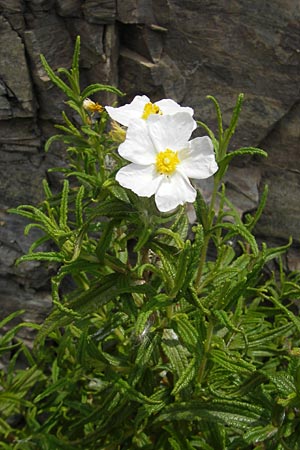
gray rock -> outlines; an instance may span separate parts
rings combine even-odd
[[[115,0],[103,0],[100,2],[97,0],[85,0],[81,8],[83,12],[85,20],[88,22],[99,24],[109,24],[114,22],[116,18],[116,4]]]
[[[121,22],[125,24],[130,24],[134,23],[143,24],[148,24],[153,23],[154,20],[152,3],[147,0],[129,0],[127,1],[117,0],[117,19]]]
[[[80,9],[81,1],[79,0],[56,0],[56,9],[57,13],[61,16],[70,17],[79,17],[80,15]]]
[[[5,108],[1,108],[1,112],[2,118],[7,119],[14,117],[29,117],[33,116],[34,109],[33,104],[33,95],[30,77],[26,62],[24,45],[18,33],[14,31],[9,23],[4,16],[0,16],[0,76],[1,90],[2,104]],[[9,107],[6,106],[9,102]]]
[[[245,92],[245,99],[239,123],[230,150],[242,146],[259,146],[268,150],[269,158],[236,159],[227,174],[225,182],[229,198],[237,204],[241,215],[256,208],[264,183],[269,183],[269,196],[265,211],[255,231],[261,239],[285,243],[288,236],[292,235],[296,245],[288,254],[288,268],[299,267],[296,248],[299,240],[300,195],[299,129],[300,101],[299,84],[300,62],[300,17],[299,0],[287,0],[283,2],[268,2],[241,0],[214,2],[210,0],[84,0],[0,0],[0,244],[0,300],[8,312],[26,304],[31,312],[48,298],[50,273],[54,268],[33,262],[15,267],[14,262],[28,247],[36,235],[23,236],[24,219],[7,214],[7,208],[23,203],[38,203],[42,197],[41,182],[49,167],[63,164],[65,148],[55,143],[47,156],[43,152],[44,141],[55,132],[53,125],[61,120],[61,111],[66,108],[64,95],[50,81],[40,61],[41,52],[55,71],[60,67],[70,68],[76,35],[81,35],[81,79],[82,89],[90,83],[117,84],[128,96],[121,101],[126,103],[137,94],[147,94],[153,101],[167,96],[194,108],[196,117],[205,122],[216,132],[217,128],[213,104],[205,97],[212,94],[219,100],[227,126],[239,92]],[[103,93],[97,93],[92,98],[104,104],[111,103],[116,97]],[[59,174],[50,174],[50,184],[55,188],[61,180]],[[210,197],[209,181],[200,184],[205,196]],[[72,119],[76,119],[72,111],[66,110]]]

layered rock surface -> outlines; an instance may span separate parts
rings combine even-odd
[[[40,62],[40,53],[44,55],[53,69],[70,66],[76,36],[81,35],[81,72],[82,86],[97,82],[117,85],[127,93],[126,102],[139,93],[148,94],[154,101],[166,96],[194,108],[197,118],[216,129],[214,108],[205,95],[214,95],[220,102],[227,124],[237,96],[242,91],[246,96],[238,129],[234,137],[232,148],[243,146],[260,146],[269,152],[267,160],[238,160],[227,176],[228,191],[243,213],[256,208],[260,192],[266,182],[269,186],[269,199],[263,216],[256,230],[258,235],[273,242],[286,242],[289,236],[293,236],[295,244],[289,261],[292,269],[300,264],[298,256],[300,207],[300,161],[299,157],[300,123],[300,8],[298,0],[268,2],[240,0],[214,2],[210,0],[9,0],[0,0],[0,162],[1,166],[0,187],[0,310],[6,313],[22,306],[26,309],[40,311],[42,304],[47,309],[51,302],[49,294],[49,272],[38,264],[14,266],[15,259],[25,252],[34,236],[23,237],[24,221],[7,213],[7,209],[22,203],[36,203],[42,198],[41,183],[48,169],[64,157],[59,147],[45,156],[43,146],[46,138],[53,133],[53,124],[59,121],[65,98],[50,82]],[[111,100],[100,95],[99,100],[103,103]]]

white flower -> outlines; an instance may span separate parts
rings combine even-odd
[[[145,95],[141,96],[138,95],[133,99],[131,103],[117,108],[106,106],[105,108],[108,113],[112,119],[127,127],[132,119],[137,119],[141,118],[146,120],[153,115],[172,115],[184,111],[190,114],[191,118],[193,116],[194,112],[192,108],[188,107],[182,107],[174,101],[170,99],[162,99],[155,103],[151,103],[149,98]],[[193,121],[194,125],[194,130],[197,126],[195,121]]]
[[[186,202],[194,202],[196,197],[196,191],[190,182],[188,178],[201,179],[208,178],[218,170],[212,143],[209,137],[198,137],[189,141],[191,135],[194,128],[194,121],[188,112],[180,112],[173,115],[165,115],[161,116],[151,115],[147,121],[139,119],[131,122],[127,131],[126,140],[120,145],[118,150],[120,155],[132,163],[119,170],[116,176],[117,181],[124,187],[130,189],[138,195],[144,197],[155,195],[155,201],[158,209],[162,212],[167,212]]]

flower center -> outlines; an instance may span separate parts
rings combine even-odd
[[[175,152],[170,149],[167,148],[166,150],[161,152],[157,154],[156,159],[156,169],[159,173],[167,175],[170,175],[175,171],[176,167],[180,161],[178,157],[178,152]]]
[[[162,115],[162,111],[160,109],[156,104],[149,102],[145,104],[142,116],[141,117],[141,118],[146,120],[149,116],[149,115],[153,114],[157,114]]]

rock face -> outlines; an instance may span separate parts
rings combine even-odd
[[[300,195],[300,161],[299,157],[300,125],[300,9],[299,0],[292,0],[268,2],[241,0],[213,2],[209,0],[9,0],[0,0],[0,169],[0,310],[6,313],[20,307],[30,310],[48,308],[51,302],[49,294],[49,273],[37,264],[14,266],[14,260],[28,249],[30,238],[23,236],[24,222],[18,217],[7,214],[7,209],[22,203],[37,203],[42,197],[41,182],[49,168],[62,158],[59,148],[46,156],[42,149],[46,138],[53,133],[53,124],[59,121],[64,104],[64,96],[50,82],[40,62],[40,53],[44,55],[53,69],[70,66],[76,36],[81,35],[81,74],[82,86],[97,82],[117,85],[127,94],[126,102],[139,93],[148,94],[154,101],[166,96],[194,108],[197,118],[216,129],[214,108],[205,95],[214,95],[219,101],[227,124],[237,96],[242,91],[246,96],[238,129],[234,138],[233,147],[258,146],[266,149],[270,156],[265,160],[237,160],[227,177],[227,188],[232,199],[239,204],[241,213],[256,208],[260,192],[266,182],[269,186],[269,199],[263,216],[257,228],[257,234],[274,241],[286,241],[290,235],[294,237],[295,246],[292,259],[294,267],[298,264],[295,248],[299,245]],[[112,100],[103,96],[99,99],[104,103]]]

